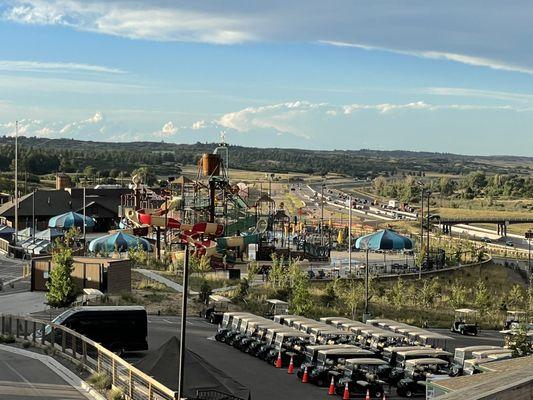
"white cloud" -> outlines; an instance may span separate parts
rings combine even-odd
[[[529,102],[533,100],[533,95],[529,94],[512,92],[508,92],[484,90],[465,88],[443,87],[428,87],[430,88],[425,88],[420,91],[421,93],[434,95],[445,96],[465,97],[494,99],[501,100],[509,100],[523,102]]]
[[[338,47],[351,47],[371,51],[382,51],[422,58],[451,61],[478,67],[487,67],[495,70],[499,70],[517,72],[529,74],[533,74],[533,68],[529,68],[511,64],[501,61],[482,57],[478,57],[461,54],[450,53],[435,51],[400,50],[391,48],[387,48],[354,43],[342,42],[336,41],[320,40],[317,42]]]
[[[206,123],[205,120],[201,120],[194,122],[191,127],[191,129],[195,130],[199,130],[204,128],[206,127]]]
[[[178,132],[178,128],[176,127],[172,121],[168,121],[168,122],[164,124],[162,128],[158,131],[153,132],[152,135],[158,137],[169,137],[174,135]]]
[[[0,70],[5,71],[40,72],[46,71],[59,72],[86,72],[101,73],[122,74],[126,72],[117,68],[113,68],[97,65],[74,63],[50,62],[24,61],[0,60]]]

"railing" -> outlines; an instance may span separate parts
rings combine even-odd
[[[138,400],[176,400],[176,393],[136,368],[99,344],[72,330],[63,326],[24,316],[2,315],[1,320],[0,333],[4,335],[11,335],[18,339],[28,340],[37,346],[48,348],[50,352],[59,352],[67,358],[79,364],[85,369],[92,373],[96,372],[108,375],[114,387],[122,389],[127,399]]]

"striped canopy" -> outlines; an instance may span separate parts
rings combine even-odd
[[[95,226],[95,221],[93,218],[86,216],[85,217],[81,214],[73,212],[67,212],[67,213],[52,217],[49,221],[48,226],[51,228],[65,229],[69,229],[75,227],[83,228],[85,220],[85,228],[91,228]]]
[[[137,248],[140,246],[147,251],[151,251],[151,245],[146,239],[121,232],[108,235],[92,240],[89,245],[89,251],[96,253],[101,252],[112,252],[116,251],[121,252],[127,252],[131,248]]]
[[[413,249],[413,242],[408,238],[398,234],[391,230],[386,229],[367,235],[363,236],[357,239],[355,243],[355,248],[366,250],[394,250]]]

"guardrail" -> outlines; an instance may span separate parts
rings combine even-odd
[[[49,348],[54,352],[59,352],[63,356],[80,365],[89,372],[105,373],[109,376],[114,387],[122,389],[127,399],[138,400],[173,400],[177,399],[176,393],[127,362],[101,345],[70,329],[63,326],[25,316],[1,315],[0,334],[5,335],[11,335],[18,339],[27,340],[38,346]]]

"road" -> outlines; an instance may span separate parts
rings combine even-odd
[[[37,399],[44,400],[71,400],[82,399],[87,400],[87,398],[71,386],[54,372],[48,368],[40,361],[34,359],[0,350],[0,399],[19,400],[33,400]]]

